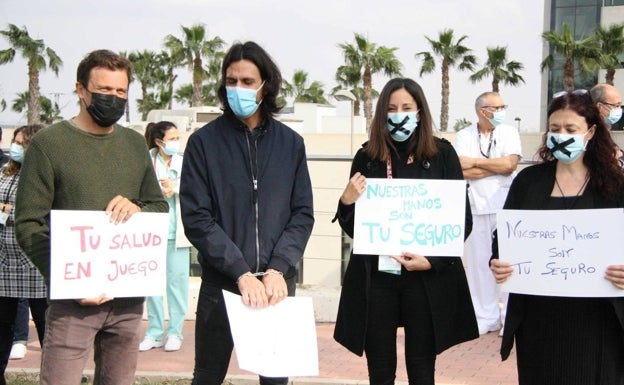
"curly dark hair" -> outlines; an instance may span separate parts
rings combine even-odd
[[[570,91],[554,98],[550,103],[547,110],[548,120],[555,111],[567,109],[572,110],[584,118],[589,128],[594,127],[594,135],[587,143],[583,161],[589,170],[592,185],[595,191],[607,198],[614,199],[624,183],[624,175],[614,154],[617,147],[600,115],[599,111],[588,92]],[[548,125],[542,139],[542,143],[537,153],[541,161],[550,161],[556,159],[546,144]]]

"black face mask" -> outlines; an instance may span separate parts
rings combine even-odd
[[[123,116],[125,109],[127,100],[116,96],[117,95],[103,94],[90,92],[92,96],[91,103],[86,109],[87,111],[98,126],[103,127],[110,127]]]

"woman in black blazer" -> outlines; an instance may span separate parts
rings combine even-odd
[[[516,344],[519,385],[587,385],[609,385],[624,384],[624,304],[623,298],[587,298],[546,296],[511,293],[509,297],[501,353],[503,360],[507,358],[515,340]],[[504,209],[528,210],[568,210],[624,207],[624,176],[613,154],[614,144],[609,133],[588,93],[584,89],[555,95],[548,108],[548,127],[538,153],[542,162],[521,171],[512,183]],[[505,282],[514,270],[503,254],[499,260],[496,246],[490,264],[497,283]],[[609,266],[604,277],[618,288],[624,289],[624,265]]]
[[[394,384],[397,362],[396,343],[397,327],[405,327],[405,356],[408,375],[411,384],[434,384],[435,359],[437,354],[454,345],[478,337],[477,325],[462,262],[459,257],[428,257],[417,254],[418,250],[394,257],[402,266],[400,275],[378,271],[378,255],[352,255],[345,274],[334,335],[335,340],[359,356],[366,352],[370,385]],[[411,79],[396,78],[389,81],[381,92],[370,129],[369,141],[358,151],[353,160],[349,181],[340,199],[335,219],[349,236],[353,237],[355,202],[365,190],[366,178],[445,179],[464,179],[457,155],[449,142],[433,136],[431,113],[421,87]],[[465,237],[470,233],[472,222],[470,207],[466,198]]]

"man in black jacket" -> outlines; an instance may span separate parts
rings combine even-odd
[[[241,295],[245,305],[258,308],[276,304],[295,291],[296,266],[301,259],[314,223],[311,185],[306,160],[305,148],[302,137],[272,116],[278,111],[277,98],[281,84],[281,73],[266,51],[253,42],[234,44],[224,58],[218,95],[225,113],[199,130],[189,138],[185,152],[180,189],[180,198],[185,234],[198,251],[202,272],[202,281],[197,308],[195,365],[193,384],[221,385],[226,375],[233,344],[223,297],[222,289]],[[260,376],[261,385],[286,384],[289,378],[268,378]],[[258,343],[262,343],[263,332],[258,330]]]

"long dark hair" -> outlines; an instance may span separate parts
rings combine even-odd
[[[369,132],[369,141],[366,147],[367,154],[373,159],[385,162],[389,156],[388,149],[396,150],[387,127],[388,113],[388,107],[392,93],[400,89],[404,89],[413,97],[417,104],[419,111],[417,115],[419,116],[418,126],[410,138],[408,144],[408,150],[409,154],[414,156],[415,160],[433,157],[437,152],[437,148],[434,140],[432,119],[429,107],[422,88],[414,80],[407,78],[394,78],[385,85],[378,99],[375,112]]]
[[[594,134],[587,144],[585,153],[583,157],[583,162],[589,170],[592,185],[595,191],[607,198],[614,199],[624,182],[624,175],[614,154],[617,147],[601,117],[598,109],[594,103],[589,93],[585,92],[572,91],[553,98],[547,109],[548,120],[555,111],[570,109],[584,118],[589,128],[594,127]],[[546,131],[543,136],[541,145],[537,152],[541,161],[550,161],[556,159],[546,144],[547,134],[549,130],[547,125]]]
[[[23,145],[24,151],[26,151],[30,141],[35,134],[40,130],[44,128],[44,126],[40,124],[35,124],[29,125],[22,126],[14,130],[13,134],[12,143],[15,141],[16,136],[20,133],[22,133],[23,139]],[[5,176],[9,176],[16,175],[20,171],[21,167],[21,163],[16,162],[12,159],[9,159],[8,163],[3,169],[3,173]]]
[[[248,60],[255,64],[259,71],[262,80],[264,84],[261,90],[263,94],[263,100],[259,107],[263,119],[276,114],[280,110],[282,106],[278,106],[277,101],[278,95],[281,88],[282,78],[280,70],[265,50],[253,41],[249,41],[244,43],[235,43],[226,54],[222,64],[221,75],[222,75],[218,91],[218,96],[224,110],[225,114],[234,115],[227,101],[226,86],[226,72],[229,66],[234,62],[244,60]]]

